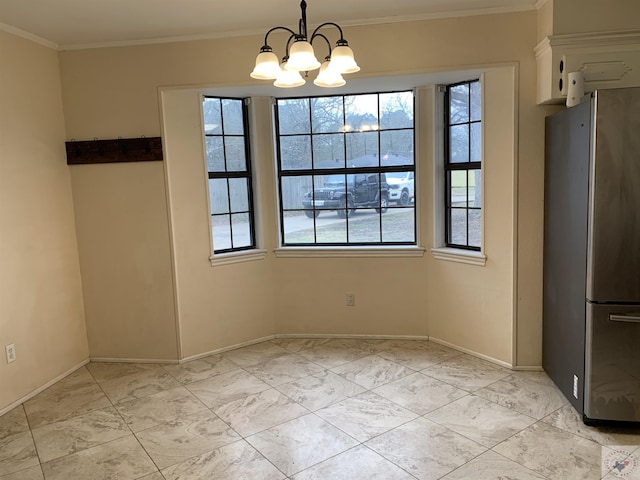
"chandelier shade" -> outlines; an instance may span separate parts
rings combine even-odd
[[[301,72],[307,77],[309,72],[320,69],[316,78],[313,83],[318,86],[331,88],[344,85],[346,83],[342,75],[357,72],[361,69],[355,60],[353,51],[344,38],[342,28],[334,22],[325,22],[317,27],[308,35],[306,12],[307,5],[306,0],[301,0],[300,4],[301,14],[298,24],[298,32],[286,27],[280,26],[274,27],[267,31],[264,42],[256,59],[254,69],[250,74],[251,78],[262,80],[274,80],[275,87],[290,88],[306,84]],[[268,38],[271,33],[278,30],[283,30],[289,33],[281,62],[268,43]],[[328,54],[322,64],[317,59],[313,44],[319,39],[327,46]],[[322,31],[326,29],[337,29],[339,36],[332,50],[332,44]]]

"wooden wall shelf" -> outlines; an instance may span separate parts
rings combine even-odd
[[[161,137],[140,137],[142,138],[115,139],[105,140],[73,141],[66,142],[67,165],[73,165],[104,163],[138,162],[149,161],[163,161],[163,154]]]

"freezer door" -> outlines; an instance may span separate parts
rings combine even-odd
[[[592,144],[590,208],[589,253],[587,291],[587,299],[596,302],[640,302],[640,87],[596,91],[594,103],[594,130],[592,134]]]
[[[587,330],[585,386],[585,404],[584,415],[592,419],[626,421],[640,421],[640,305],[631,306],[611,305],[596,305],[587,303]]]

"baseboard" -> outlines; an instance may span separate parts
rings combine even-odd
[[[52,379],[43,385],[37,388],[26,395],[20,398],[7,406],[0,409],[0,417],[14,408],[22,404],[69,375],[73,373],[80,368],[81,368],[90,362],[89,357],[75,366]]]
[[[116,363],[131,363],[154,364],[177,364],[180,362],[176,359],[156,359],[134,358],[121,358],[99,357],[91,357],[89,361],[93,362]]]
[[[430,341],[434,343],[442,345],[447,347],[470,355],[500,366],[514,370],[514,367],[509,363],[474,351],[451,343],[443,340],[432,337],[430,337]]]
[[[225,347],[183,358],[179,362],[180,364],[195,360],[209,356],[218,354],[226,352],[232,350],[260,343],[274,339],[277,336],[273,335],[267,336],[233,345]]]
[[[545,370],[540,366],[515,366],[511,368],[515,371],[524,371],[541,372]]]
[[[308,338],[314,339],[319,338],[336,338],[359,339],[391,340],[417,340],[428,341],[430,337],[426,336],[398,335],[376,335],[354,334],[276,334],[274,338],[285,339]]]

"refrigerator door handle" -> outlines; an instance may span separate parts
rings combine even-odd
[[[640,323],[640,316],[638,315],[626,315],[610,314],[609,316],[609,320],[615,322],[637,323]]]

